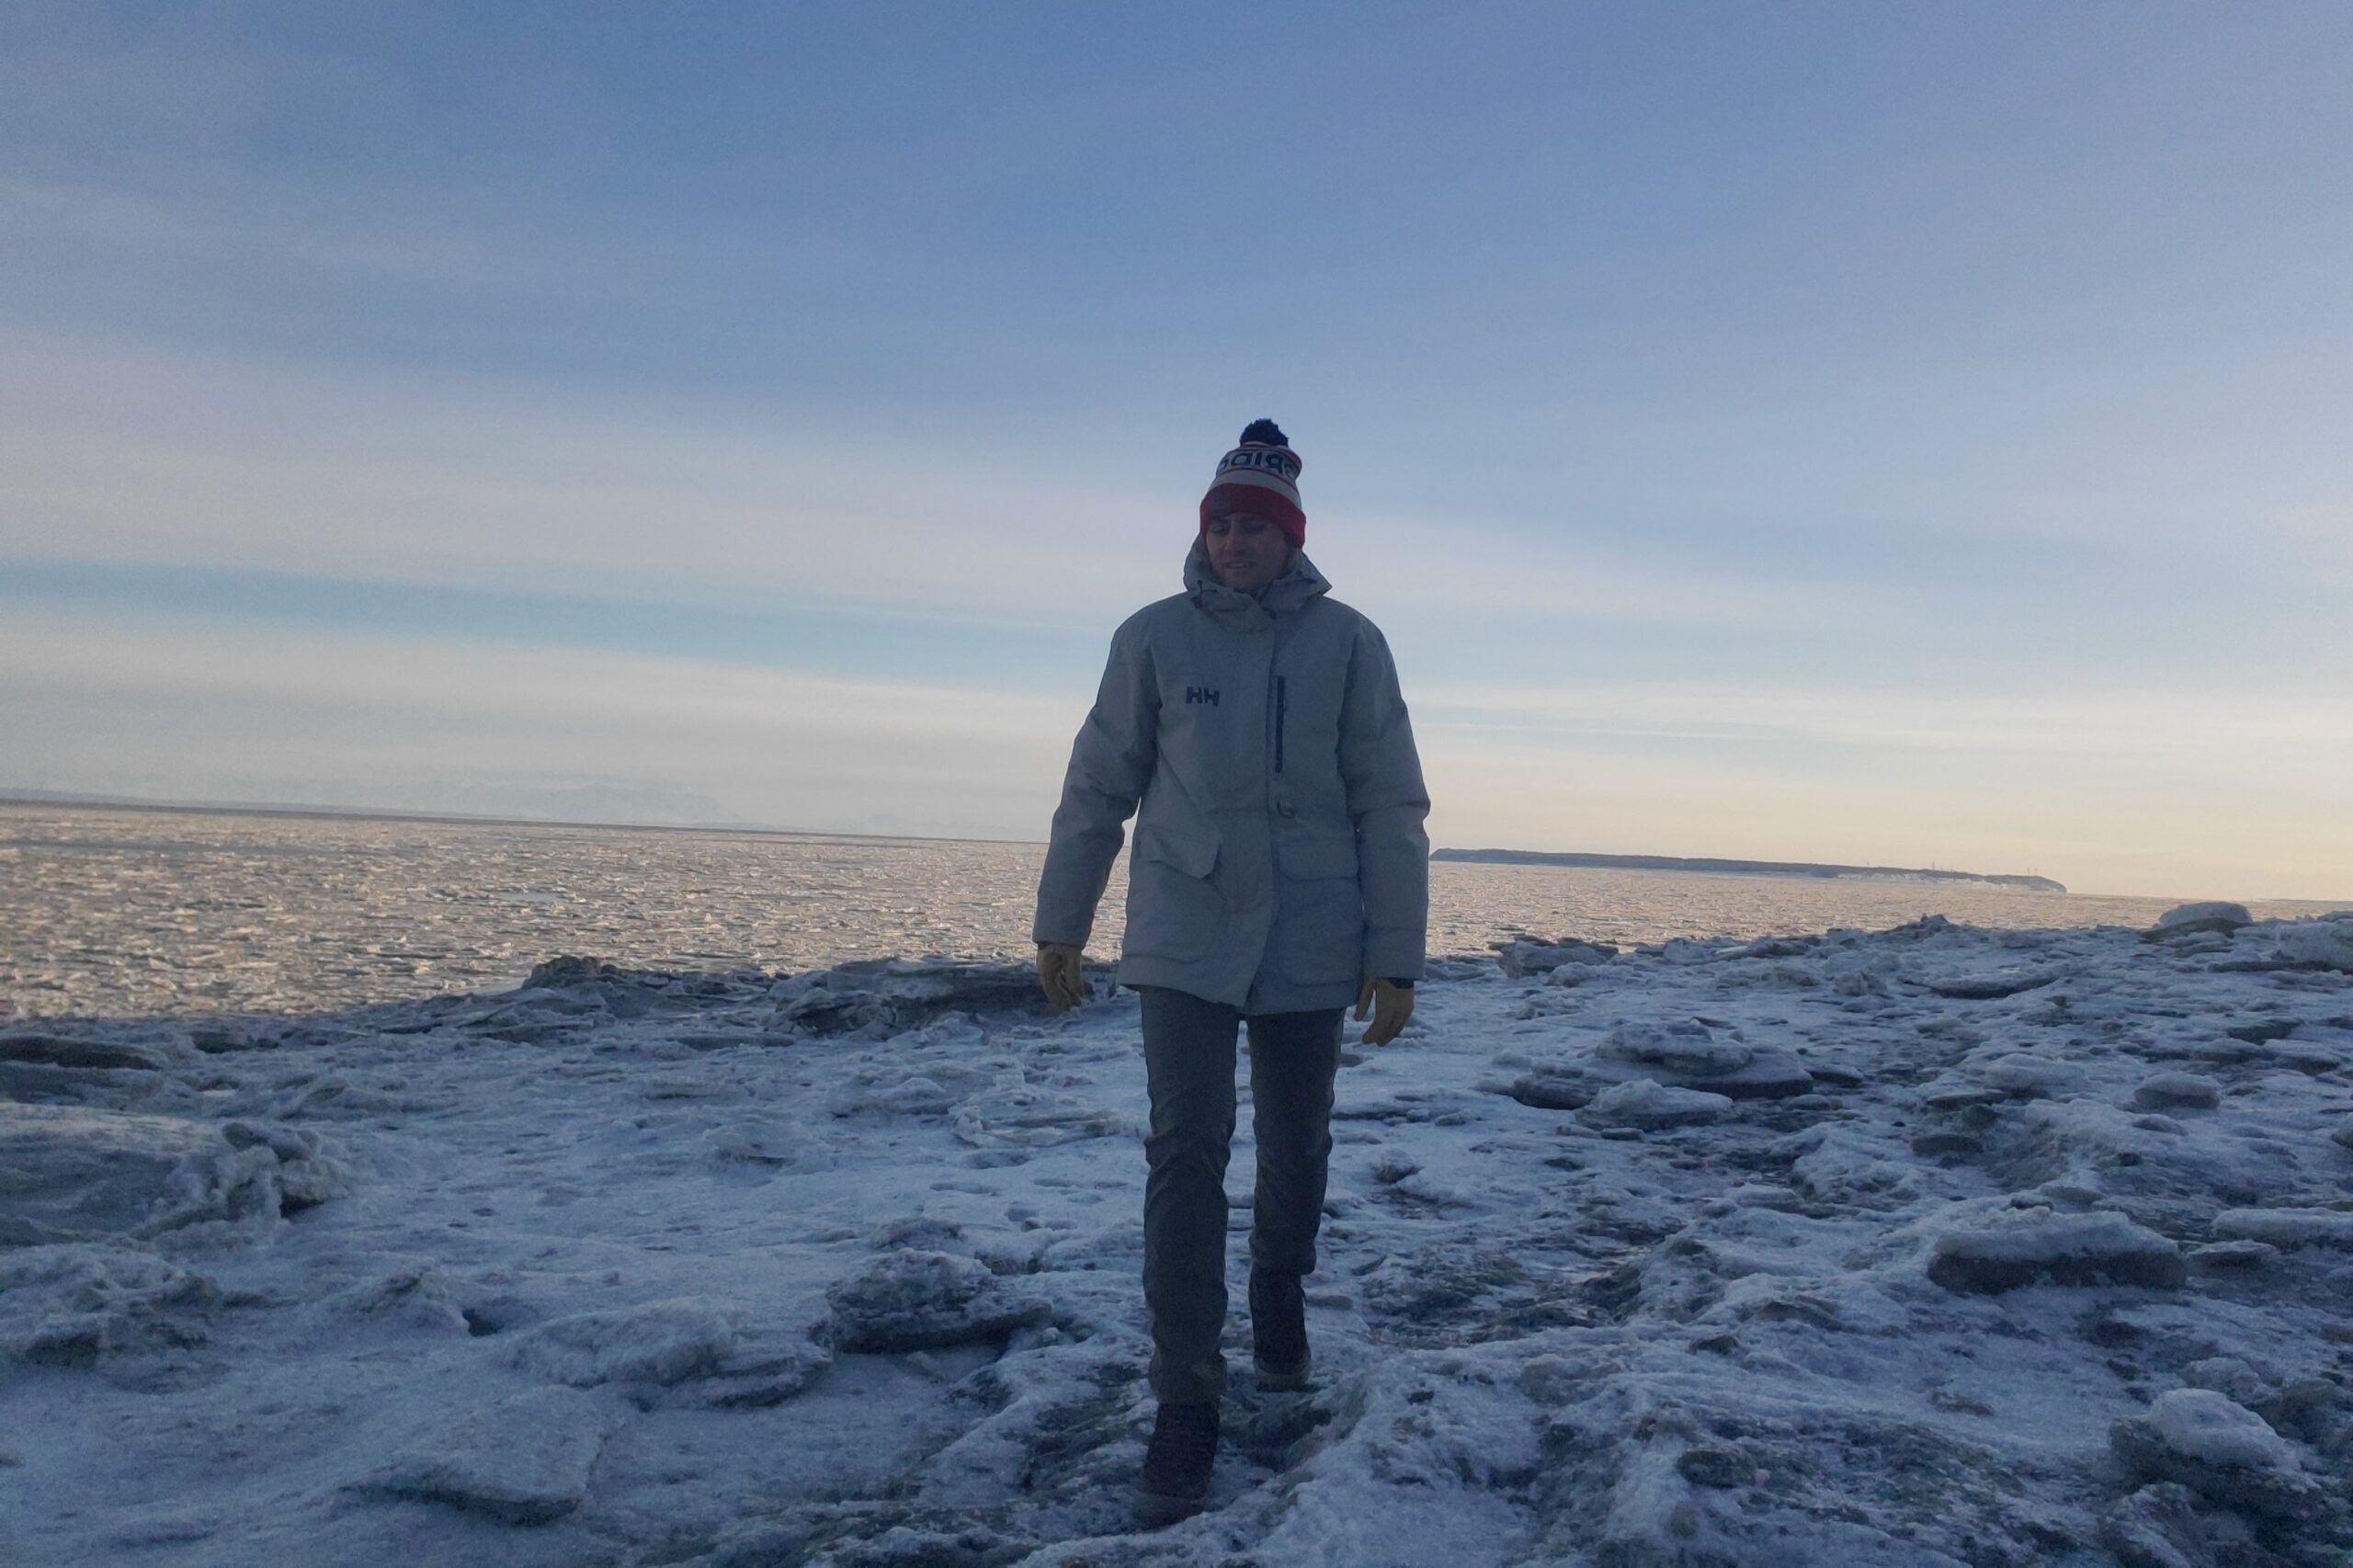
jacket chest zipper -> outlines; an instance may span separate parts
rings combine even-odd
[[[1277,676],[1275,680],[1273,768],[1277,774],[1281,774],[1284,765],[1284,732],[1287,703],[1287,677]]]

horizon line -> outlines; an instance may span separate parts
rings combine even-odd
[[[883,842],[1046,846],[1042,839],[780,826],[747,823],[670,824],[543,817],[522,817],[275,801],[182,801],[0,787],[0,807],[53,806],[65,809],[129,811],[518,827],[580,828],[663,833],[858,839]],[[1732,860],[1741,858],[1620,854],[1617,852],[1505,849],[1443,846],[1432,847],[1433,860],[1439,854],[1586,855],[1625,858]],[[2353,908],[2353,896],[2342,899],[2255,896],[2249,902],[2323,908]],[[2081,892],[2069,888],[2055,896],[2155,902],[2185,896]],[[1959,874],[1988,881],[1987,873]],[[1654,869],[1673,875],[1674,867]],[[1506,863],[1457,860],[1449,863]]]

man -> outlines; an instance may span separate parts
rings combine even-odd
[[[1041,879],[1034,930],[1041,987],[1057,1012],[1086,998],[1080,957],[1129,816],[1137,814],[1120,983],[1139,991],[1151,1109],[1144,1213],[1144,1285],[1154,1345],[1150,1381],[1159,1407],[1138,1491],[1139,1515],[1157,1525],[1197,1512],[1207,1500],[1223,1382],[1225,1171],[1235,1119],[1236,1028],[1247,1020],[1257,1158],[1248,1297],[1259,1388],[1302,1389],[1310,1369],[1301,1281],[1313,1269],[1330,1151],[1329,1120],[1344,1012],[1353,998],[1369,1044],[1387,1044],[1409,1019],[1425,956],[1427,897],[1427,792],[1389,648],[1370,619],[1328,597],[1329,584],[1305,557],[1299,460],[1274,422],[1258,420],[1217,466],[1185,571],[1186,591],[1145,607],[1117,630],[1097,701],[1074,744]]]

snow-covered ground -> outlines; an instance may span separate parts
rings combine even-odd
[[[1929,920],[1891,931],[1608,950],[1529,944],[1440,968],[1404,1038],[1344,1067],[1323,1267],[1309,1286],[1319,1386],[1303,1395],[1254,1390],[1241,1312],[1212,1511],[1163,1533],[1131,1533],[1128,1492],[1150,1415],[1139,1275],[1141,1072],[1130,995],[1047,1019],[1017,969],[881,963],[796,976],[645,974],[562,960],[517,993],[377,1006],[323,1017],[0,1028],[0,1562],[31,1563],[1325,1564],[2341,1564],[2353,1533],[2353,918],[2247,924],[2210,909],[2149,937],[2130,930],[1984,931]],[[1233,1173],[1238,1280],[1251,1155],[1245,1113]]]

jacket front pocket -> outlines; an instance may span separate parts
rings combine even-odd
[[[1170,833],[1159,828],[1138,828],[1131,860],[1124,952],[1190,962],[1204,956],[1213,944],[1225,915],[1222,898],[1211,881],[1221,851],[1216,838]]]
[[[1279,871],[1278,911],[1269,946],[1279,972],[1293,983],[1316,984],[1355,982],[1361,976],[1364,917],[1354,839],[1315,838],[1279,843],[1275,851]]]

